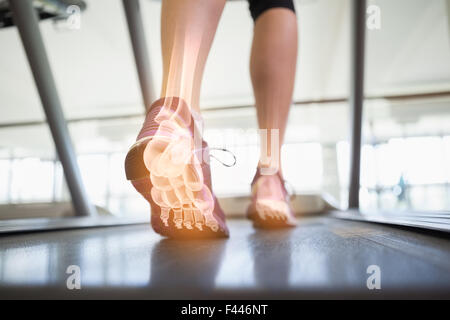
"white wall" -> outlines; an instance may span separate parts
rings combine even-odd
[[[44,21],[40,25],[65,112],[69,118],[83,116],[137,113],[142,110],[138,84],[121,2],[117,0],[87,0],[88,8],[82,15],[81,31],[63,31],[55,29],[51,21]],[[367,59],[367,92],[377,94],[442,90],[450,88],[450,58],[448,12],[445,0],[378,0],[371,2],[381,6],[382,20],[381,30],[368,32]],[[300,27],[300,50],[294,99],[302,99],[343,96],[347,93],[349,60],[348,55],[349,40],[348,36],[349,0],[306,0],[296,2]],[[252,30],[252,23],[245,0],[227,3],[206,69],[201,106],[207,107],[247,104],[253,101],[248,73],[248,63]],[[43,119],[40,103],[16,29],[0,29],[0,123]],[[160,86],[161,70],[159,19],[160,3],[155,1],[142,1],[145,23],[157,92]]]

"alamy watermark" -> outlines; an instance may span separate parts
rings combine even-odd
[[[366,273],[370,276],[367,278],[366,285],[369,290],[374,290],[374,289],[378,290],[381,289],[381,270],[379,266],[377,265],[371,265],[367,267]]]
[[[75,5],[70,5],[66,7],[64,17],[60,18],[54,20],[54,26],[59,30],[77,30],[81,29],[81,9],[79,6]]]
[[[77,265],[69,265],[66,270],[66,274],[69,274],[69,277],[67,278],[66,283],[67,289],[72,290],[80,290],[81,288],[81,270],[79,266]]]
[[[220,130],[219,135],[214,137],[220,144],[231,149],[237,148],[244,145],[256,145],[256,142],[259,141],[259,157],[260,171],[262,175],[272,175],[277,173],[280,167],[280,130],[276,128],[268,129],[253,129],[230,128],[225,130]],[[203,136],[203,124],[201,120],[197,121],[194,117],[195,127],[193,140],[194,142],[194,150],[203,150],[203,152],[196,153],[200,164],[204,162],[209,163],[209,150],[204,149],[202,146]],[[248,155],[241,158],[248,159],[252,157],[251,153],[255,151],[250,148],[246,148]]]
[[[381,28],[381,10],[379,6],[375,5],[369,5],[366,10],[367,16],[366,21],[366,25],[369,30],[380,30]]]

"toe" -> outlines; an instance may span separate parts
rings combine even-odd
[[[284,220],[286,216],[285,212],[282,210],[276,210],[276,215],[278,220]]]
[[[201,212],[198,208],[193,207],[192,210],[194,218],[195,224],[196,227],[200,230],[204,229],[203,228],[204,222],[204,218]]]
[[[204,214],[205,220],[205,225],[209,227],[212,231],[217,232],[219,227],[218,224],[217,220],[214,217],[212,213],[213,212],[208,212]]]
[[[182,228],[183,218],[183,214],[181,208],[175,208],[174,210],[173,208],[174,214],[174,216],[173,221],[178,229],[180,229]]]
[[[274,218],[274,215],[272,210],[268,208],[266,208],[265,211],[266,216],[268,216],[270,218]]]
[[[194,219],[192,209],[189,205],[183,208],[184,218],[183,225],[188,229],[192,229],[192,227],[194,223]]]
[[[277,221],[278,220],[282,219],[282,212],[277,210],[273,212],[274,217]]]
[[[160,217],[165,226],[168,227],[168,221],[170,214],[170,208],[168,208],[162,207]]]

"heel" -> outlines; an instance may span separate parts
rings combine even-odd
[[[137,180],[145,178],[149,178],[150,173],[146,167],[143,159],[143,155],[146,147],[148,143],[151,139],[151,137],[147,137],[137,141],[130,149],[127,154],[125,160],[125,164],[124,164],[126,176],[127,180]]]

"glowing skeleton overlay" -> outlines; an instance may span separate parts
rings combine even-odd
[[[276,184],[280,182],[276,176],[261,176],[256,183],[255,186],[254,192],[256,192],[256,201],[255,205],[257,214],[264,220],[268,217],[273,219],[284,220],[288,223],[293,225],[296,224],[296,220],[291,216],[288,201],[283,194],[280,187]]]
[[[214,199],[210,190],[204,183],[204,179],[200,162],[194,152],[194,141],[188,129],[182,125],[189,122],[180,120],[179,116],[177,121],[163,108],[157,117],[157,121],[160,125],[157,131],[147,146],[144,152],[144,162],[150,173],[150,178],[153,186],[151,192],[152,199],[161,209],[160,218],[167,227],[171,210],[173,214],[173,221],[177,229],[187,228],[191,229],[196,228],[202,231],[204,226],[209,227],[213,232],[218,232],[218,221],[213,217]],[[187,105],[181,103],[176,113],[190,116],[189,110],[179,110]]]
[[[211,191],[204,182],[201,164],[203,152],[193,152],[201,148],[202,144],[201,134],[197,133],[195,124],[193,135],[188,129],[193,118],[198,122],[192,109],[198,109],[198,96],[200,84],[200,76],[202,68],[199,64],[200,49],[206,40],[205,31],[201,24],[181,24],[169,25],[174,31],[174,40],[165,44],[172,46],[171,58],[165,65],[167,76],[167,83],[162,96],[181,98],[175,110],[173,110],[172,101],[165,101],[160,111],[154,120],[160,125],[144,151],[144,163],[150,173],[150,178],[153,186],[151,192],[152,199],[161,209],[160,217],[164,224],[168,226],[171,211],[173,214],[173,221],[177,229],[197,229],[202,230],[206,226],[216,233],[219,229],[219,225],[213,214],[214,206],[214,199]]]

